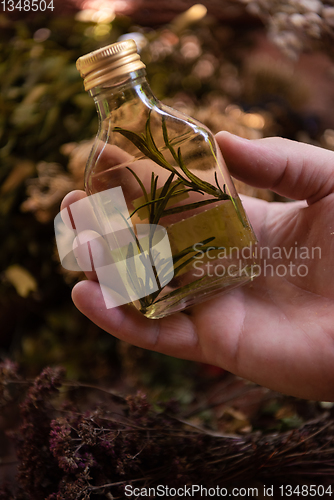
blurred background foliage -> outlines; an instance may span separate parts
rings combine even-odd
[[[149,390],[153,400],[174,397],[184,404],[191,404],[197,419],[214,419],[225,430],[249,432],[254,428],[284,429],[298,426],[302,420],[317,415],[322,407],[282,398],[238,379],[233,381],[221,370],[150,353],[117,341],[84,318],[74,307],[70,298],[71,287],[82,275],[64,271],[59,263],[54,241],[53,220],[59,210],[61,198],[71,190],[83,188],[83,173],[92,140],[97,130],[97,117],[93,101],[85,92],[74,62],[81,55],[123,38],[135,38],[147,67],[148,79],[157,98],[203,121],[215,132],[224,129],[248,138],[278,135],[334,149],[334,72],[332,59],[334,17],[332,4],[311,0],[307,2],[206,2],[181,13],[193,2],[181,2],[176,10],[162,2],[159,8],[146,1],[147,25],[144,19],[145,9],[136,10],[132,1],[126,2],[126,11],[114,13],[111,1],[69,5],[55,2],[57,9],[46,16],[0,13],[0,219],[1,242],[0,257],[0,354],[19,362],[26,376],[35,376],[44,366],[63,365],[70,378],[112,384],[121,391],[131,391],[139,387]],[[237,182],[238,191],[269,200],[278,199],[271,192],[250,188]]]

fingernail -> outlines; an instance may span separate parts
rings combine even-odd
[[[240,142],[249,142],[250,140],[250,139],[236,135],[228,131],[221,131],[216,134],[216,136],[222,137],[225,136],[229,138],[230,139]]]

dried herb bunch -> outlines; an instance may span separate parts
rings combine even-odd
[[[29,383],[19,377],[14,366],[7,363],[0,366],[2,387],[12,388],[19,386],[25,395],[20,406],[20,427],[15,436],[18,464],[17,489],[4,486],[0,492],[0,500],[57,500],[124,498],[124,489],[126,484],[142,487],[155,487],[160,484],[176,487],[195,484],[232,487],[235,482],[254,480],[263,481],[287,478],[290,484],[294,477],[312,477],[312,482],[317,482],[317,476],[324,485],[334,475],[332,445],[334,437],[334,422],[327,412],[322,417],[305,424],[298,430],[271,434],[251,433],[246,436],[224,435],[197,427],[183,419],[176,404],[167,403],[154,410],[143,393],[124,398],[106,389],[95,387],[94,393],[105,393],[104,403],[91,408],[88,403],[74,404],[69,397],[78,389],[82,390],[82,385],[66,381],[62,370],[58,368],[46,368],[34,381]],[[8,405],[8,395],[1,392],[1,402]]]

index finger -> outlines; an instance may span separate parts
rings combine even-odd
[[[279,194],[295,200],[307,200],[308,204],[312,204],[334,191],[334,152],[322,148],[277,137],[273,137],[255,140],[249,140],[238,137],[226,132],[219,132],[216,137],[227,165],[232,175],[241,180],[253,186],[270,189]]]

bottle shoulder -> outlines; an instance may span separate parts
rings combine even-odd
[[[203,124],[191,117],[158,101],[135,109],[130,112],[130,107],[125,108],[122,113],[111,113],[109,118],[101,123],[86,169],[86,185],[88,185],[92,176],[96,178],[103,172],[114,172],[116,167],[122,167],[147,158],[164,168],[169,165],[177,165],[179,154],[194,170],[205,170],[213,167],[217,160],[219,153],[217,144],[211,131]]]

